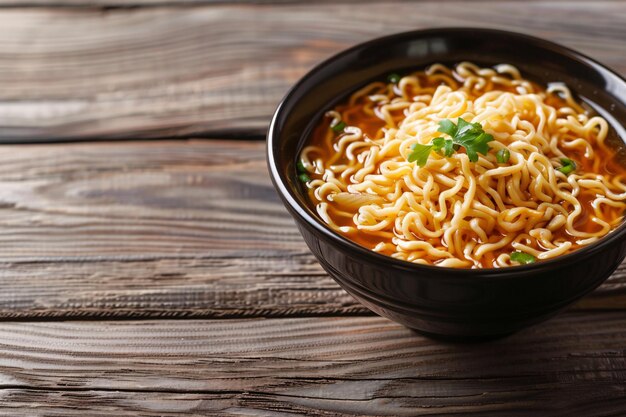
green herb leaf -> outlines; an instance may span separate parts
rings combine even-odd
[[[453,136],[463,136],[472,131],[475,130],[475,124],[470,123],[459,117],[457,120],[456,130],[454,135],[450,135]],[[482,131],[482,128],[479,124],[479,130]]]
[[[559,171],[566,175],[567,175],[576,170],[576,165],[574,161],[570,159],[566,158],[561,158],[560,161],[562,165],[562,167],[556,169]]]
[[[455,151],[453,141],[449,139],[445,139],[441,137],[437,137],[432,140],[433,150],[441,153],[445,156],[448,157],[452,156]]]
[[[422,167],[426,164],[429,155],[434,145],[427,145],[415,144],[411,146],[412,152],[408,156],[408,162],[415,162],[418,166]]]
[[[486,155],[490,149],[488,143],[494,140],[492,135],[485,133],[480,123],[470,123],[459,117],[456,125],[451,121],[447,119],[441,121],[439,130],[450,135],[454,144],[464,147],[470,161],[475,163],[478,159],[478,153]]]
[[[454,142],[464,147],[470,161],[475,163],[478,159],[478,153],[486,155],[490,148],[488,143],[494,140],[491,134],[484,133],[481,128],[479,133],[476,128],[466,129],[462,133],[460,128],[454,138],[453,137]]]
[[[332,126],[332,130],[337,133],[339,133],[343,132],[346,126],[346,124],[342,121],[336,124],[337,125]]]
[[[439,122],[439,126],[438,131],[446,134],[452,137],[456,136],[457,130],[457,125],[455,125],[452,121],[448,119],[444,119]],[[464,119],[459,119],[462,120]]]
[[[445,145],[445,139],[441,137],[436,137],[438,138],[434,138],[431,142],[433,146],[433,150],[438,151],[442,149]]]
[[[510,158],[510,151],[506,148],[501,148],[496,154],[496,158],[498,163],[503,164],[508,162]]]
[[[390,73],[387,78],[388,82],[395,84],[396,84],[401,80],[401,76],[399,74],[395,73]]]
[[[298,178],[301,182],[306,183],[310,181],[311,181],[311,179],[308,174],[304,173],[302,173],[298,175]]]
[[[510,254],[510,259],[521,264],[528,264],[536,262],[536,258],[532,255],[524,252],[519,251],[515,251]]]
[[[438,131],[449,135],[453,139],[446,139],[439,137],[432,140],[431,145],[419,145],[423,147],[429,146],[428,153],[432,149],[439,152],[443,149],[443,154],[447,157],[452,156],[461,146],[465,148],[468,157],[471,162],[476,162],[478,159],[478,153],[485,155],[491,149],[488,143],[494,140],[492,135],[485,133],[480,123],[469,123],[462,118],[458,118],[457,124],[448,119],[440,120]],[[422,159],[426,149],[419,149],[420,160],[424,163],[419,165],[424,166],[426,162],[428,155],[426,155],[426,159]],[[413,157],[417,160],[417,156]],[[410,158],[408,162],[412,162]]]
[[[444,150],[444,156],[448,157],[453,156],[454,152],[458,150],[458,145],[455,145],[452,140],[447,140],[445,141]]]

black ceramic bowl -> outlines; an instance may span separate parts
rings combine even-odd
[[[486,66],[502,63],[514,64],[528,78],[543,82],[562,81],[606,118],[621,138],[626,138],[623,127],[626,123],[626,80],[591,59],[564,47],[534,37],[502,31],[468,28],[446,28],[403,33],[373,40],[344,51],[316,67],[291,89],[278,108],[270,126],[267,140],[268,162],[272,180],[285,205],[295,220],[307,244],[325,270],[348,292],[373,311],[416,330],[432,335],[456,338],[482,338],[506,335],[549,317],[591,291],[609,277],[626,255],[626,225],[622,226],[594,244],[570,254],[534,264],[500,269],[479,269],[469,270],[417,265],[375,253],[348,240],[328,228],[306,202],[306,196],[296,180],[296,158],[312,127],[332,105],[368,82],[383,79],[389,73],[420,69],[436,62],[452,65],[465,60]]]

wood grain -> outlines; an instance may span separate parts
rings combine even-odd
[[[22,0],[0,0],[0,7],[13,8],[36,7],[54,8],[58,7],[75,8],[107,8],[105,9],[117,8],[160,7],[166,6],[171,7],[188,7],[202,5],[211,5],[228,3],[257,5],[313,4],[338,3],[346,4],[355,3],[371,3],[377,0],[262,0]],[[589,0],[547,0],[550,2],[585,2]],[[546,3],[546,0],[508,0],[511,1],[524,1],[527,3],[542,2]],[[444,2],[450,1],[471,3],[477,0],[440,0]],[[423,0],[399,0],[406,2]],[[618,2],[623,0],[604,0],[609,1]]]
[[[125,317],[210,316],[215,317],[326,314],[365,312],[325,274],[309,253],[289,216],[278,200],[267,175],[262,143],[218,141],[190,141],[186,142],[143,142],[32,146],[4,146],[0,148],[0,264],[0,318],[27,318],[105,316]]]
[[[544,37],[587,53],[622,73],[626,73],[626,10],[619,1],[568,2],[556,1],[533,2],[531,7],[523,1],[421,1],[413,3],[408,2],[316,4],[209,5],[189,7],[159,7],[128,9],[72,8],[43,9],[39,8],[2,9],[0,20],[0,140],[6,142],[143,137],[149,138],[199,135],[210,137],[249,135],[263,137],[271,114],[288,87],[317,62],[351,45],[383,34],[426,27],[467,25],[509,29]]]
[[[263,143],[252,141],[195,140],[191,141],[108,142],[56,145],[16,145],[0,147],[0,248],[0,318],[9,319],[168,317],[277,317],[368,313],[325,274],[308,250],[270,183],[266,169]],[[604,285],[577,306],[583,309],[626,309],[626,264]]]
[[[626,312],[606,313],[570,313],[503,340],[471,345],[444,344],[432,341],[379,317],[228,320],[34,323],[0,323],[0,402],[11,407],[0,410],[2,416],[24,408],[38,414],[80,415],[84,412],[123,415],[209,415],[230,416],[255,415],[282,416],[290,414],[317,416],[359,415],[387,415],[392,416],[477,414],[483,416],[522,415],[567,416],[575,409],[578,416],[617,416],[626,413]]]

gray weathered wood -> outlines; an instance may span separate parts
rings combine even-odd
[[[172,7],[177,6],[181,7],[212,4],[232,3],[247,5],[247,4],[256,5],[263,4],[267,5],[296,4],[353,3],[368,3],[377,1],[375,0],[264,0],[26,0],[22,1],[16,0],[0,0],[0,7],[12,8],[39,7],[53,8],[58,7],[101,8],[118,8],[167,6]],[[574,1],[583,2],[588,0],[549,0],[549,2],[570,2]],[[547,0],[508,0],[510,1],[541,2],[545,3]],[[440,0],[443,1],[468,2],[473,2],[477,0]],[[418,2],[424,0],[398,0],[407,2],[412,1]],[[603,0],[618,2],[623,0]]]
[[[475,413],[488,416],[516,415],[569,416],[617,416],[626,414],[626,312],[569,313],[503,340],[480,344],[458,345],[432,341],[379,317],[282,319],[115,322],[0,323],[0,402],[8,407],[0,408],[0,415],[12,415],[25,410],[36,414],[88,415],[202,415],[225,416],[257,415],[282,416],[292,413],[311,416],[366,415],[406,416],[421,415],[457,416]]]
[[[262,137],[271,114],[288,87],[319,61],[353,44],[385,34],[426,27],[467,25],[502,28],[538,35],[585,52],[621,72],[626,73],[626,9],[620,1],[543,2],[500,1],[422,1],[411,3],[406,2],[319,4],[209,5],[184,8],[160,7],[112,10],[59,8],[55,9],[2,9],[0,16],[0,141],[44,141],[74,138],[106,138],[241,135],[245,133]]]
[[[368,313],[327,276],[310,253],[271,185],[266,168],[263,142],[195,140],[191,141],[117,142],[0,146],[0,248],[0,318],[173,317],[231,317],[363,314]],[[626,309],[626,269],[624,265],[612,279],[577,307],[586,309]]]

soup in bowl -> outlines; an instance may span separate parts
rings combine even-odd
[[[465,338],[501,336],[548,317],[595,288],[612,273],[626,255],[626,230],[622,222],[626,204],[626,169],[623,161],[626,81],[588,58],[558,45],[528,36],[493,30],[439,29],[406,33],[371,41],[339,54],[314,69],[293,88],[276,111],[268,136],[268,160],[274,184],[318,261],[340,285],[373,311],[420,331],[434,335]]]

